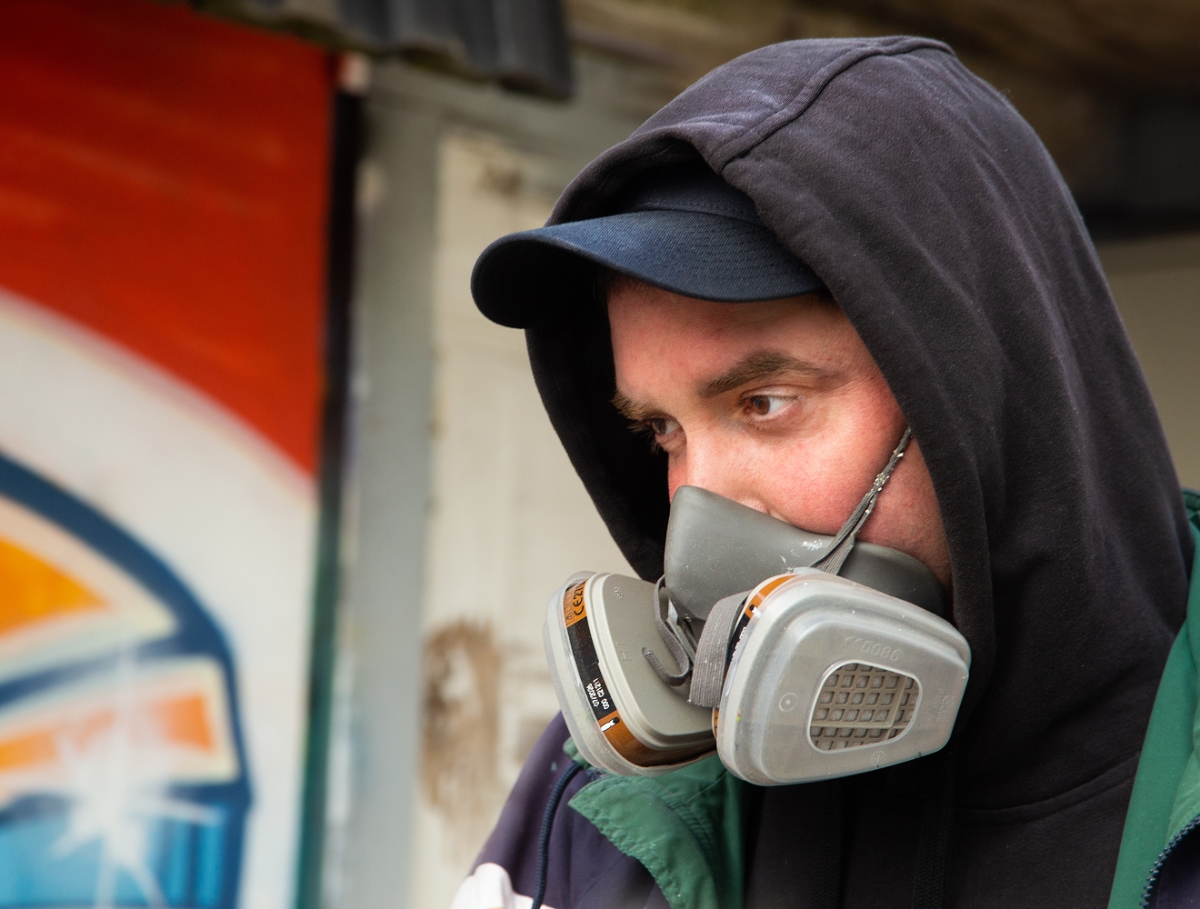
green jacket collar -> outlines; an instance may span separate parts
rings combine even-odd
[[[604,776],[586,785],[571,800],[569,806],[584,816],[620,851],[638,860],[651,874],[673,909],[742,909],[744,882],[743,832],[743,783],[727,771],[715,754],[692,765],[656,778]],[[568,754],[579,760],[572,743],[568,740]]]
[[[1192,571],[1187,616],[1168,658],[1151,715],[1128,810],[1110,902],[1109,909],[1131,909],[1142,905],[1165,857],[1181,835],[1200,817],[1200,718],[1197,707],[1200,696],[1200,585],[1200,492],[1183,491],[1196,549]]]

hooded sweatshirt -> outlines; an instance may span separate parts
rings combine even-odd
[[[563,193],[550,223],[609,215],[624,186],[646,171],[699,160],[752,199],[763,223],[822,279],[877,363],[919,442],[936,494],[951,555],[953,621],[972,647],[971,677],[952,741],[941,753],[891,768],[828,782],[761,788],[735,782],[716,767],[658,790],[662,798],[692,805],[721,795],[720,839],[701,850],[717,881],[705,897],[689,894],[646,845],[635,849],[576,794],[616,783],[583,773],[572,782],[554,828],[546,903],[553,907],[743,904],[753,907],[1098,907],[1106,905],[1139,752],[1164,661],[1184,616],[1193,546],[1174,469],[1148,391],[1073,199],[1040,141],[1003,95],[967,71],[946,45],[917,37],[787,42],[754,51],[711,72],[586,168]],[[531,363],[545,406],[573,464],[624,555],[644,579],[660,576],[668,508],[665,459],[632,434],[610,403],[616,385],[604,313],[565,284],[542,304],[557,316],[526,332]],[[479,862],[503,867],[521,893],[533,892],[535,831],[563,757],[560,720],[543,737]],[[638,798],[630,787],[609,808]]]

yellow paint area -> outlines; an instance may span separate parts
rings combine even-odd
[[[85,753],[100,744],[112,733],[117,722],[117,710],[109,705],[85,713],[51,719],[0,737],[0,774],[17,772],[60,763],[71,753]],[[184,692],[139,703],[131,712],[132,716],[122,717],[127,727],[128,744],[134,752],[167,749],[212,751],[218,744],[204,693]]]
[[[103,599],[60,569],[6,540],[0,538],[0,636],[22,630],[41,623],[79,613],[105,609],[107,605]]]

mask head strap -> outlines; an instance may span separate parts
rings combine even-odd
[[[686,641],[677,623],[668,620],[669,601],[665,588],[665,577],[659,577],[655,591],[657,605],[655,620],[660,637],[680,669],[678,673],[671,673],[651,649],[643,648],[642,653],[653,670],[664,683],[672,687],[681,686],[690,679],[693,669],[692,658],[694,654],[689,642]]]
[[[813,567],[834,575],[838,574],[854,545],[857,535],[873,511],[877,500],[893,471],[903,455],[912,435],[911,428],[907,427],[882,471],[878,474],[870,488],[834,538],[828,551],[821,559],[814,563]]]

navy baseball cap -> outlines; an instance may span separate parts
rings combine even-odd
[[[823,282],[763,225],[749,196],[729,185],[701,163],[652,171],[635,180],[617,199],[613,214],[510,234],[493,242],[478,256],[470,285],[478,309],[493,322],[516,328],[536,327],[568,317],[572,308],[595,293],[595,277],[600,266],[685,296],[721,302],[743,302],[784,298],[824,290]]]

